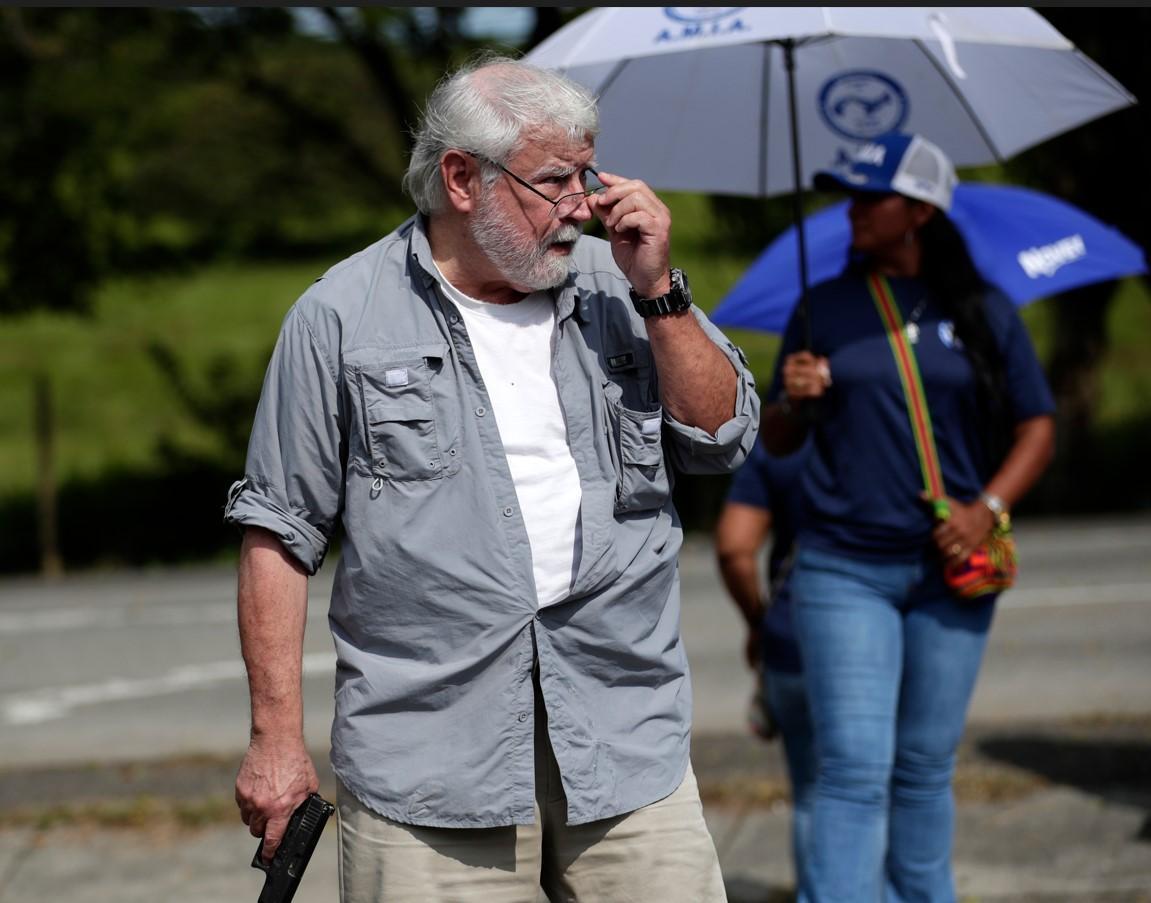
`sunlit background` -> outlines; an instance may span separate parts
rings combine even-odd
[[[520,54],[583,11],[583,7],[6,8],[0,24],[0,368],[0,574],[215,559],[234,556],[236,537],[219,522],[227,486],[240,472],[254,402],[278,323],[291,303],[327,267],[394,228],[412,212],[399,187],[412,126],[423,98],[444,70],[483,46]],[[1023,313],[1060,402],[1057,461],[1020,511],[1021,516],[1147,510],[1151,505],[1151,354],[1151,308],[1143,279],[1098,285],[1031,304]],[[1072,201],[1147,247],[1149,118],[1144,103],[1080,127],[998,166],[961,173],[967,179],[1027,185]],[[665,192],[675,218],[673,253],[705,311],[714,308],[764,247],[791,222],[790,201]],[[1151,93],[1143,36],[1151,30],[1148,10],[1048,8],[1042,14],[1143,102]],[[684,479],[677,487],[677,505],[689,531],[706,531],[715,520],[726,479]],[[774,360],[775,335],[730,329],[765,386]],[[159,513],[181,511],[156,530]],[[808,210],[828,200],[809,194]]]

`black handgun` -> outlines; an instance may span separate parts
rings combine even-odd
[[[251,865],[265,872],[266,878],[258,903],[289,903],[292,899],[328,819],[335,810],[334,806],[315,793],[311,793],[292,814],[284,836],[270,864],[264,862],[261,856],[263,845],[262,837]]]

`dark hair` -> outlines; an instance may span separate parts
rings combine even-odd
[[[953,324],[976,376],[978,408],[991,461],[996,468],[1005,456],[1011,444],[1013,421],[1007,394],[1005,362],[986,315],[983,299],[990,287],[975,267],[965,241],[952,220],[939,209],[919,231],[921,246],[920,276],[932,297]]]

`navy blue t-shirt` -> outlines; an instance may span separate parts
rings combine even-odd
[[[862,274],[848,273],[811,288],[808,305],[813,353],[828,357],[833,384],[816,406],[813,457],[802,478],[808,516],[799,542],[835,553],[869,559],[919,560],[929,542],[933,523],[930,508],[919,499],[924,486],[902,386],[884,327]],[[976,498],[993,473],[978,406],[975,373],[952,326],[928,296],[923,282],[913,278],[890,278],[891,288],[906,323],[922,302],[918,318],[919,338],[913,348],[922,378],[946,492],[964,503]],[[1027,332],[1012,302],[995,289],[985,295],[985,312],[1005,362],[1008,401],[1015,422],[1054,412],[1053,398]],[[794,313],[783,338],[769,399],[779,396],[783,358],[803,348],[801,319]]]
[[[771,588],[770,600],[761,625],[761,653],[764,664],[774,670],[795,673],[801,671],[801,660],[792,623],[789,584],[790,556],[802,517],[801,473],[809,457],[811,442],[806,442],[792,455],[772,457],[758,440],[747,459],[735,474],[726,500],[768,510],[772,513],[771,541],[768,563],[768,577]]]

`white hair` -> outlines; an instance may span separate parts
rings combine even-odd
[[[483,158],[485,180],[489,185],[500,172],[486,162],[504,163],[519,150],[524,141],[560,135],[574,142],[594,139],[600,129],[595,99],[588,90],[559,73],[504,56],[484,53],[442,80],[429,97],[402,185],[424,215],[441,212],[447,201],[439,167],[443,154],[450,149],[462,150]]]

